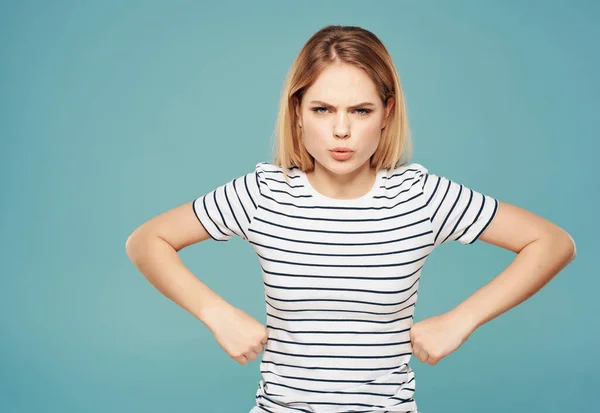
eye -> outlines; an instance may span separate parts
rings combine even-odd
[[[360,108],[361,109],[356,109],[357,113],[358,111],[362,111],[362,113],[359,113],[359,116],[367,116],[371,111],[370,109],[366,109]]]
[[[354,111],[358,113],[358,115],[362,117],[366,116],[372,112],[372,109],[359,108]],[[312,111],[318,114],[324,114],[329,110],[325,107],[315,107],[311,109]]]
[[[312,112],[313,111],[318,114],[324,114],[325,112],[321,112],[321,110],[325,110],[325,111],[328,109],[324,107],[314,107],[316,108],[312,108]]]

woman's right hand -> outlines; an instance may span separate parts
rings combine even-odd
[[[258,355],[264,351],[264,346],[268,340],[268,329],[257,320],[245,312],[226,303],[211,309],[210,315],[204,321],[208,328],[212,331],[217,342],[227,353],[228,355],[239,363],[244,365],[251,361],[256,360]]]

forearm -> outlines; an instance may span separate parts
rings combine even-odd
[[[190,313],[209,327],[208,320],[212,310],[220,306],[229,304],[201,281],[183,264],[177,251],[168,243],[159,237],[150,235],[141,234],[131,238],[127,243],[127,254],[133,263],[149,282],[165,296]]]
[[[532,296],[574,259],[575,255],[575,245],[568,234],[558,236],[541,238],[524,247],[507,267],[491,281],[477,291],[451,311],[460,320],[465,323],[470,332],[521,303]]]

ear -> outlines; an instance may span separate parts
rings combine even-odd
[[[387,102],[385,110],[385,115],[382,127],[382,129],[386,127],[387,125],[387,121],[392,108],[393,108],[394,102],[395,102],[393,97],[389,97]]]
[[[302,122],[300,106],[298,103],[295,106],[295,111],[297,116],[298,122],[298,124],[301,128],[302,126]]]

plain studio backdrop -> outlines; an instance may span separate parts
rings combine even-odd
[[[0,7],[0,254],[0,411],[4,413],[139,412],[176,412],[247,413],[253,405],[259,376],[259,360],[242,366],[227,356],[203,324],[159,293],[126,257],[125,239],[140,223],[252,170],[258,161],[271,161],[271,142],[284,76],[303,43],[317,30],[329,24],[358,25],[375,32],[390,51],[404,86],[415,150],[412,160],[428,167],[430,171],[536,213],[564,227],[576,240],[578,258],[530,300],[478,329],[463,346],[433,367],[411,358],[417,381],[415,397],[423,413],[596,411],[600,364],[597,352],[600,275],[598,271],[598,148],[600,6],[595,1],[343,1],[249,2],[245,3],[176,1],[2,1]],[[435,249],[424,268],[414,321],[446,312],[501,272],[515,254],[481,242],[467,246],[455,243]],[[180,251],[184,263],[223,298],[265,323],[266,312],[259,262],[250,245],[237,237],[225,244],[209,240]]]

